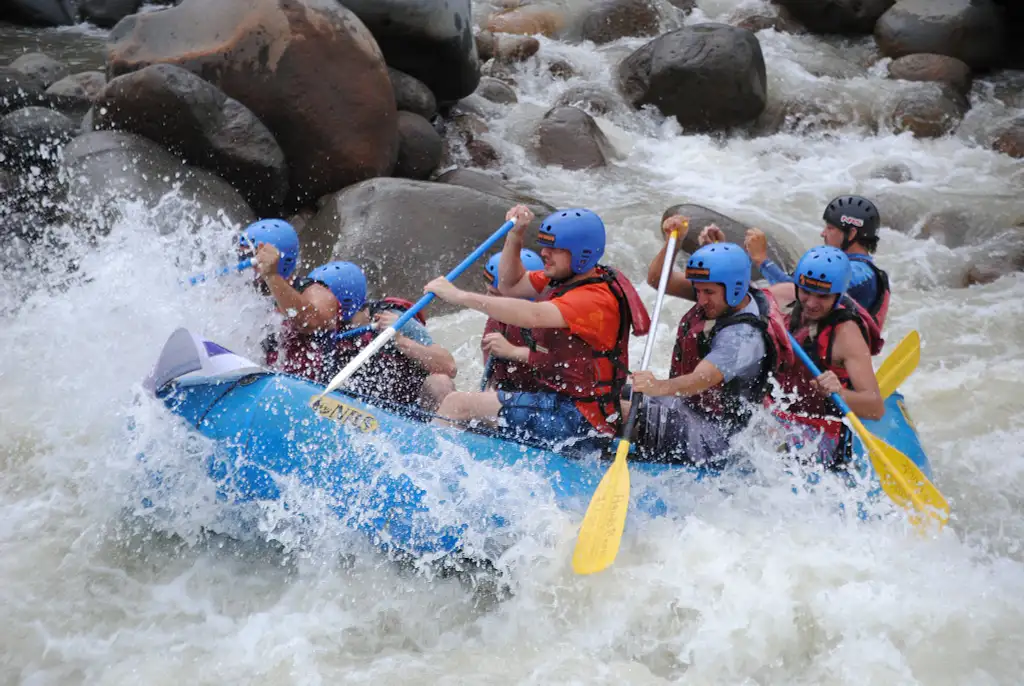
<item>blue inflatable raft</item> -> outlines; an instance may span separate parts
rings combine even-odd
[[[346,525],[364,531],[377,546],[419,559],[439,559],[453,556],[488,560],[501,553],[492,546],[523,512],[525,498],[541,497],[582,515],[609,462],[595,455],[562,454],[483,433],[438,427],[418,417],[336,391],[314,406],[313,401],[324,389],[301,378],[270,371],[182,328],[171,335],[145,387],[191,427],[212,440],[216,448],[206,458],[206,470],[217,486],[217,498],[228,506],[257,501],[282,501],[285,507],[302,509],[294,497],[297,490],[311,491]],[[631,461],[634,482],[632,511],[661,516],[670,510],[657,494],[643,486],[645,477],[655,480],[667,478],[705,479],[718,473],[688,465]],[[872,432],[909,456],[930,478],[930,469],[899,393],[888,398],[886,415],[878,422],[864,422]],[[491,470],[517,470],[516,477],[488,481],[472,468],[475,463]],[[870,477],[870,463],[858,457],[855,469]],[[159,469],[152,469],[150,477],[159,483]]]

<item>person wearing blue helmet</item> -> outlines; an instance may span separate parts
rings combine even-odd
[[[884,341],[875,318],[847,294],[852,274],[851,262],[842,249],[821,245],[811,249],[802,256],[794,272],[795,283],[778,283],[770,288],[786,312],[787,328],[823,373],[814,379],[804,365],[798,363],[784,371],[779,378],[782,391],[775,414],[785,422],[811,428],[822,436],[818,458],[829,468],[841,468],[850,456],[851,435],[842,422],[842,413],[828,396],[837,392],[858,417],[878,420],[884,413],[884,406],[871,360],[882,348]]]
[[[506,362],[496,362],[500,359],[505,361],[529,353],[513,350],[517,348],[528,347],[518,334],[518,329],[512,328],[492,318],[487,318],[480,343],[485,365],[485,384],[497,384],[500,380],[492,378],[496,368],[500,376],[507,366]],[[484,267],[483,275],[487,295],[500,296],[498,271],[502,253],[497,253],[489,258]],[[526,271],[543,270],[544,266],[542,258],[532,250],[523,248],[519,256]],[[491,358],[492,352],[495,357]]]
[[[501,365],[499,390],[451,393],[440,406],[438,422],[460,424],[477,420],[500,427],[513,435],[543,445],[588,449],[614,435],[621,419],[620,395],[628,373],[628,341],[631,330],[635,335],[645,335],[650,323],[646,309],[632,285],[619,272],[598,263],[605,251],[605,226],[599,215],[582,207],[556,211],[541,221],[538,236],[544,270],[527,270],[522,261],[524,234],[534,215],[526,206],[521,205],[511,208],[505,218],[516,220],[515,228],[507,235],[498,266],[500,296],[461,291],[441,276],[425,285],[425,291],[454,304],[476,309],[517,332],[526,344],[507,351],[491,348]]]
[[[643,394],[638,415],[637,448],[651,459],[714,465],[726,450],[731,438],[751,421],[753,405],[762,403],[768,392],[769,379],[794,359],[781,311],[770,293],[750,287],[751,261],[740,246],[725,242],[704,244],[689,257],[685,272],[671,272],[665,293],[696,302],[679,323],[668,379],[658,379],[650,370],[632,374],[633,391]],[[668,254],[668,235],[678,230],[680,244],[690,226],[687,218],[672,214],[661,225],[667,242],[649,266],[648,283],[657,287],[665,260],[675,258]]]
[[[847,294],[863,306],[875,319],[879,327],[884,327],[891,296],[888,275],[875,264],[872,257],[879,243],[880,214],[873,202],[860,196],[845,195],[837,197],[830,201],[823,212],[822,219],[825,223],[821,235],[824,245],[836,248],[845,252],[851,261],[851,277]],[[763,232],[757,229],[752,229],[747,232],[745,247],[764,277],[772,284],[792,282],[793,278],[767,257],[767,242]]]
[[[273,334],[264,340],[263,346],[268,364],[318,383],[326,383],[331,378],[335,355],[335,334],[362,308],[366,298],[366,280],[361,269],[355,264],[338,261],[328,263],[313,270],[304,278],[296,280],[281,276],[279,253],[272,244],[262,243],[256,252],[256,268],[274,299],[278,310],[285,318],[280,334]]]

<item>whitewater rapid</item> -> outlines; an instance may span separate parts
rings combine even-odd
[[[397,566],[375,553],[360,536],[316,515],[300,525],[283,512],[262,512],[265,536],[237,541],[200,532],[219,517],[197,463],[202,446],[141,393],[141,383],[170,332],[181,325],[256,359],[261,337],[275,322],[265,303],[238,275],[189,289],[180,280],[229,258],[231,226],[193,223],[181,199],[172,196],[156,211],[135,207],[94,245],[76,226],[62,227],[66,253],[38,255],[36,272],[7,267],[0,288],[0,603],[0,684],[263,684],[580,683],[1005,685],[1020,683],[1024,668],[1024,405],[1017,385],[1024,376],[1024,277],[1016,272],[983,286],[959,287],[968,266],[995,243],[952,249],[884,228],[877,261],[891,276],[894,292],[885,353],[913,328],[922,334],[921,366],[901,388],[935,470],[935,483],[952,503],[952,524],[938,536],[921,539],[895,512],[871,524],[839,517],[826,499],[792,491],[785,477],[723,487],[678,483],[673,496],[690,517],[633,521],[614,567],[599,576],[576,577],[569,564],[578,521],[543,499],[523,515],[525,535],[506,558],[512,595],[501,600],[468,582]],[[864,68],[869,42],[840,42],[761,31],[773,101],[802,92],[861,119],[839,130],[728,139],[679,135],[675,125],[649,113],[598,120],[621,156],[607,169],[576,172],[535,166],[525,148],[532,122],[569,86],[582,81],[611,86],[616,61],[644,41],[630,38],[602,48],[541,39],[540,64],[521,67],[519,99],[485,136],[500,152],[509,184],[557,206],[585,205],[603,215],[612,236],[606,259],[640,284],[659,242],[656,226],[668,205],[692,201],[768,230],[783,231],[804,248],[817,243],[822,206],[834,195],[853,192],[903,206],[963,210],[998,234],[1024,220],[1023,163],[974,145],[969,138],[1020,105],[979,83],[963,134],[931,141],[873,131],[895,90],[877,67]],[[157,523],[136,517],[137,451],[180,468],[183,487],[177,515]],[[457,356],[461,389],[479,382],[481,315],[465,312],[431,319],[432,333]],[[673,329],[687,304],[667,302],[653,362],[656,373],[667,373]],[[721,19],[741,4],[735,0],[700,2],[697,18]],[[568,83],[550,77],[543,65],[558,57],[574,63],[580,75]],[[880,166],[906,164],[913,180],[898,184],[873,174]],[[751,436],[745,447],[764,466],[772,455]],[[78,258],[78,270],[66,274],[67,257]],[[653,305],[653,290],[643,284],[640,294]]]

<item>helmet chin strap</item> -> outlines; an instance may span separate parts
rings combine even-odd
[[[856,235],[857,231],[854,227],[850,229],[844,229],[844,239],[840,249],[844,251],[847,251],[854,241],[852,237]]]

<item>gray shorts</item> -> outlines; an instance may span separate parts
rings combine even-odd
[[[643,459],[661,462],[682,462],[700,466],[713,465],[723,458],[728,447],[730,437],[719,423],[713,421],[691,407],[680,397],[644,397],[638,412],[636,446]]]

